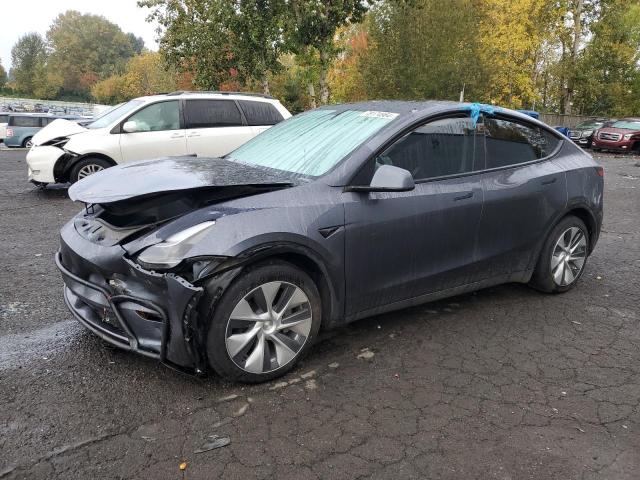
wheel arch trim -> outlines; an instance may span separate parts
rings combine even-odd
[[[311,276],[320,291],[323,307],[328,310],[323,316],[323,326],[331,325],[336,323],[343,317],[344,309],[344,291],[338,279],[333,277],[322,256],[309,247],[289,241],[274,241],[253,246],[239,254],[220,263],[217,267],[195,282],[198,286],[217,277],[224,277],[221,287],[226,291],[229,285],[247,268],[261,262],[273,259],[278,259],[292,264],[301,269]]]

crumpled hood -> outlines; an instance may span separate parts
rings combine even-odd
[[[56,119],[38,132],[33,136],[32,141],[34,145],[38,146],[57,138],[64,137],[87,131],[87,129],[74,122],[64,119]]]
[[[87,177],[71,186],[68,193],[72,201],[81,201],[88,204],[104,204],[151,196],[155,194],[202,190],[224,187],[243,186],[265,186],[284,187],[292,184],[292,180],[284,174],[275,173],[262,167],[252,166],[219,158],[191,157],[169,157],[153,160],[149,160],[112,167]]]

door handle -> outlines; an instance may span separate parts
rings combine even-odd
[[[458,201],[471,198],[473,197],[473,192],[468,192],[459,196],[454,197],[454,201]]]
[[[183,138],[184,135],[180,133],[174,133],[169,137],[172,138]]]
[[[198,132],[192,132],[190,133],[189,133],[188,137],[198,137],[202,135]]]
[[[555,183],[557,179],[555,176],[554,178],[545,180],[542,181],[542,185],[549,185]]]

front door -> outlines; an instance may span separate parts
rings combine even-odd
[[[120,133],[120,148],[123,162],[127,162],[171,156],[177,156],[186,155],[187,151],[186,146],[185,130],[181,128],[179,100],[172,100],[155,103],[143,108],[129,117],[126,121],[134,121],[136,125],[136,131],[131,133]]]
[[[415,190],[407,192],[381,193],[344,193],[346,235],[345,266],[347,304],[346,313],[350,315],[368,311],[395,302],[473,282],[477,232],[482,214],[483,196],[480,171],[483,161],[482,149],[477,152],[475,125],[467,115],[432,121],[413,130],[371,161],[356,178],[356,184],[367,184],[377,165],[389,164],[410,170],[416,182]]]

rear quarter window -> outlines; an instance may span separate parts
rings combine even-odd
[[[22,127],[40,127],[40,117],[20,116],[10,116],[9,119],[9,126]]]
[[[0,115],[0,123],[7,123],[8,119],[8,115]]]
[[[279,111],[271,103],[255,101],[239,100],[239,103],[245,115],[248,125],[253,126],[274,125],[282,121],[283,118]]]
[[[543,158],[551,154],[557,146],[560,140],[554,135],[543,128],[501,118],[487,117],[485,121],[486,163],[488,169],[515,165]]]
[[[219,127],[242,126],[242,120],[240,112],[234,101],[230,100],[217,100],[195,99],[186,101],[185,117],[186,121],[186,128],[206,128]]]

